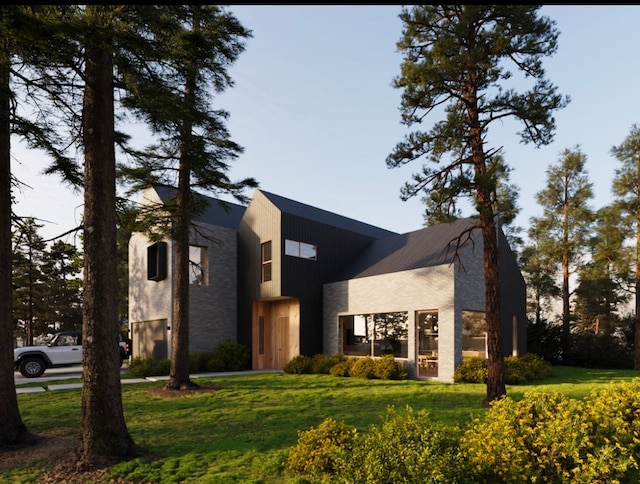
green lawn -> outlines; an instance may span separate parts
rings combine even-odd
[[[153,460],[137,459],[110,468],[111,475],[136,482],[259,483],[294,483],[284,473],[283,464],[288,448],[296,444],[298,431],[315,427],[329,416],[365,431],[372,424],[380,424],[389,405],[401,409],[408,405],[415,409],[428,409],[432,419],[451,425],[463,425],[485,412],[481,404],[487,388],[479,384],[446,384],[423,381],[387,381],[332,377],[327,375],[294,375],[275,373],[258,374],[248,373],[243,375],[196,379],[197,383],[222,386],[217,392],[173,398],[149,396],[149,388],[164,386],[163,382],[123,385],[123,403],[128,429],[135,442],[157,458]],[[77,435],[80,422],[80,390],[60,390],[18,395],[22,418],[30,431],[37,434]],[[555,377],[530,385],[507,386],[507,396],[517,399],[534,386],[561,392],[573,398],[583,398],[595,387],[611,381],[631,380],[639,374],[633,371],[596,370],[554,367]],[[40,462],[0,473],[0,482],[38,482],[37,474],[49,468],[50,463]]]

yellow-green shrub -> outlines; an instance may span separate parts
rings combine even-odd
[[[337,353],[332,355],[320,354],[315,354],[311,359],[311,373],[316,374],[330,374],[331,368],[336,365],[346,360],[346,358],[343,354]]]
[[[397,413],[393,407],[387,408],[387,413],[382,425],[371,425],[368,431],[358,435],[346,460],[337,467],[333,482],[347,482],[351,484],[440,483],[450,483],[463,482],[465,464],[458,451],[458,430],[433,421],[426,410],[415,411],[407,405],[403,413]]]
[[[520,384],[535,380],[541,380],[549,377],[553,375],[553,370],[551,365],[542,358],[532,353],[528,353],[521,357],[504,357],[504,363],[505,383],[510,384]],[[465,360],[462,365],[459,365],[454,372],[454,381],[460,383],[485,383],[488,376],[488,363],[486,359],[474,357]]]
[[[297,355],[284,365],[283,370],[285,373],[294,374],[312,374],[312,360],[310,357],[303,355]]]
[[[330,370],[330,375],[338,377],[349,377],[350,375],[351,368],[355,362],[355,358],[346,358],[345,360],[332,366]]]
[[[589,424],[590,443],[595,452],[590,452],[585,459],[585,464],[576,475],[587,481],[594,482],[594,477],[608,477],[607,482],[640,482],[640,377],[630,382],[613,382],[601,388],[595,388],[585,402],[581,417]]]
[[[298,432],[298,443],[290,449],[287,457],[286,466],[290,471],[312,483],[331,482],[331,478],[335,473],[339,462],[343,462],[350,453],[356,434],[355,429],[342,422],[337,421],[331,418],[327,418],[315,428]]]
[[[380,379],[385,380],[397,380],[406,379],[408,376],[408,371],[404,363],[396,360],[393,355],[387,353],[375,361],[375,376]]]
[[[370,355],[365,357],[356,359],[350,369],[350,376],[357,378],[373,379],[377,378],[376,373],[376,362]]]
[[[359,433],[354,429],[332,419],[327,419],[317,427],[300,433],[297,445],[290,450],[287,461],[287,469],[306,482],[319,483],[380,484],[413,483],[427,484],[443,483],[452,484],[465,482],[466,466],[458,448],[459,429],[430,420],[427,410],[415,411],[407,406],[404,413],[397,413],[393,407],[389,407],[382,425],[371,425],[367,432]]]
[[[640,483],[640,378],[631,383],[612,384],[596,391],[584,400],[570,399],[559,393],[536,390],[527,392],[518,403],[508,397],[493,403],[485,418],[475,420],[461,438],[461,449],[467,457],[470,468],[469,481],[502,483],[523,482],[582,483]]]
[[[454,370],[454,381],[458,383],[485,383],[488,375],[487,362],[485,359],[477,357],[473,357],[466,360]]]

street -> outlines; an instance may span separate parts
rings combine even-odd
[[[24,378],[19,371],[14,372],[14,380],[16,385],[19,385],[29,383],[39,383],[57,380],[81,378],[82,374],[82,367],[78,365],[68,367],[47,369],[41,377],[33,378]],[[125,374],[127,367],[125,364],[121,369],[121,374]]]

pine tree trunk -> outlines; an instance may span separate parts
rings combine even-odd
[[[13,305],[12,272],[11,206],[10,134],[9,71],[9,57],[6,51],[2,49],[0,63],[0,88],[4,95],[0,94],[0,396],[0,449],[36,442],[37,438],[29,433],[21,418],[17,401],[13,370]]]
[[[198,386],[190,381],[189,371],[189,222],[188,209],[190,189],[188,183],[188,176],[184,177],[181,169],[181,173],[178,187],[177,202],[178,212],[176,218],[175,242],[176,248],[175,276],[174,285],[174,301],[172,335],[170,378],[166,386],[167,389],[183,390]]]
[[[191,190],[190,186],[192,149],[191,145],[193,124],[188,117],[182,121],[181,132],[180,160],[178,170],[177,214],[176,212],[174,240],[176,244],[176,272],[174,284],[174,302],[170,378],[166,387],[171,389],[182,390],[199,387],[189,379],[189,257],[191,214]],[[197,71],[191,58],[186,61],[187,67],[184,92],[185,105],[190,109],[195,108],[195,99]],[[198,21],[197,8],[193,19],[194,27],[197,31]]]
[[[639,297],[640,285],[640,216],[638,216],[636,220],[636,256],[635,279],[635,304],[634,327],[634,368],[636,371],[640,371],[640,301]]]
[[[493,217],[481,214],[483,242],[486,307],[486,317],[488,330],[487,339],[488,364],[487,392],[485,406],[507,394],[505,385],[501,317],[501,300],[499,279],[498,250],[496,226]]]
[[[83,128],[85,156],[84,233],[83,348],[83,381],[81,411],[81,440],[78,454],[78,463],[81,468],[89,468],[124,459],[135,454],[135,447],[125,424],[121,395],[120,366],[118,340],[119,326],[117,296],[118,292],[116,236],[113,66],[112,52],[98,36],[94,39],[87,39],[85,89],[83,105]],[[98,18],[111,7],[99,6],[86,6],[87,10],[93,10],[93,18]]]

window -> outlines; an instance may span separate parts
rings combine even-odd
[[[258,331],[258,355],[265,355],[265,316],[259,316],[258,320],[259,324]]]
[[[160,281],[166,279],[167,275],[167,242],[158,242],[147,247],[147,280]]]
[[[310,244],[286,239],[285,242],[285,255],[307,259],[312,260],[316,260],[317,256],[317,249],[315,245]]]
[[[272,245],[271,241],[269,241],[261,244],[261,281],[263,282],[272,281]]]
[[[487,358],[487,324],[484,312],[476,311],[468,311],[464,310],[462,313],[463,329],[463,343],[462,347],[463,357],[476,357]]]
[[[394,312],[390,313],[366,314],[339,316],[342,338],[342,354],[353,356],[380,356],[384,354],[391,354],[396,357],[408,358],[408,316],[406,312]]]
[[[438,375],[438,367],[439,363],[438,354],[439,347],[438,342],[439,319],[437,310],[429,310],[425,311],[417,311],[416,317],[418,340],[418,376],[433,377]]]
[[[206,247],[198,246],[189,246],[189,283],[193,285],[207,285],[207,263],[206,254],[207,252]]]

